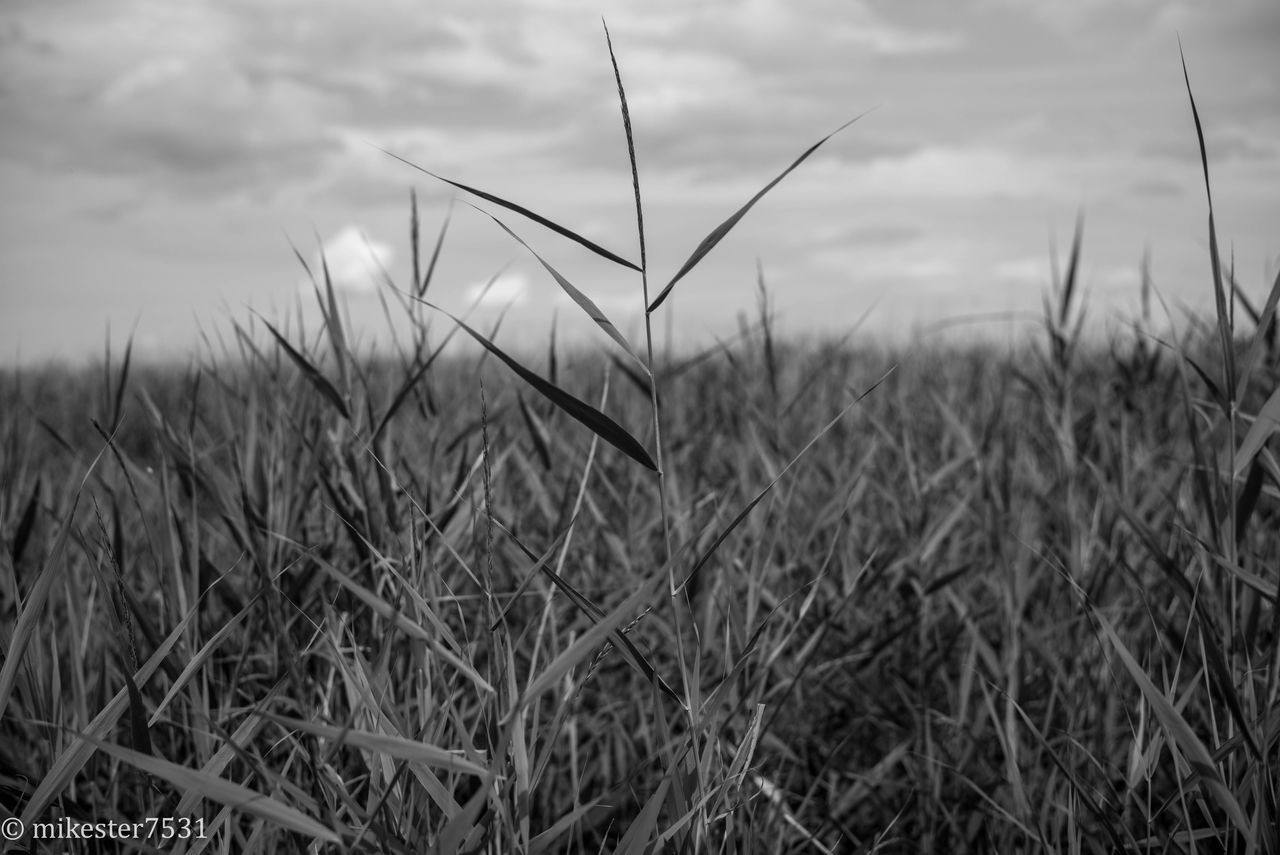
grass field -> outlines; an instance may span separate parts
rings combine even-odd
[[[0,806],[27,824],[189,817],[191,839],[147,841],[162,851],[545,852],[1278,852],[1280,808],[1280,473],[1272,437],[1280,423],[1280,356],[1273,325],[1280,284],[1238,290],[1209,244],[1216,317],[1157,335],[1150,317],[1136,319],[1132,335],[1088,348],[1078,340],[1080,231],[1046,305],[1041,338],[1020,350],[954,346],[897,350],[777,339],[767,304],[741,338],[696,356],[665,361],[626,340],[573,284],[551,273],[614,342],[605,350],[516,357],[428,306],[431,264],[419,249],[414,209],[414,282],[388,298],[388,310],[415,318],[417,335],[398,359],[373,361],[352,352],[334,289],[314,270],[324,327],[307,333],[246,321],[236,339],[186,369],[131,368],[127,352],[89,371],[13,370],[3,376],[0,615],[6,654],[0,674]],[[652,315],[684,271],[651,296],[643,251],[636,273]],[[434,356],[449,335],[484,345],[467,358]],[[685,271],[710,250],[746,207],[698,247]]]

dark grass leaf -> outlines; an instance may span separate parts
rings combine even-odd
[[[436,174],[385,149],[374,146],[384,153],[421,172],[457,188],[515,212],[575,242],[596,254],[617,264],[640,272],[639,267],[576,233],[520,205],[497,196]]]
[[[123,400],[128,380],[131,362],[131,358],[135,335],[131,332],[127,342],[118,380],[116,386],[110,424],[113,431],[119,425],[123,412]]]
[[[286,353],[303,374],[346,420],[350,421],[351,413],[343,397],[328,379],[304,356],[289,344],[283,335],[270,323],[262,319],[267,328]]]
[[[147,755],[154,754],[150,738],[146,710],[141,693],[130,672],[126,669],[124,674],[129,703],[131,744],[133,749]]]
[[[410,187],[410,239],[412,286],[416,294],[420,280],[420,246],[419,233],[420,227],[416,188]],[[419,292],[417,296],[423,296]]]
[[[1225,410],[1227,403],[1219,386],[1203,368],[1191,357],[1184,353],[1183,357],[1205,384],[1215,404],[1221,409]]]
[[[627,100],[620,72],[607,26],[602,19],[609,53],[617,87],[633,182],[633,190],[636,207],[637,227],[639,239],[640,267],[642,274],[647,270],[646,246],[642,204],[634,139]]]
[[[345,335],[326,254],[322,249],[321,256],[322,271],[325,288],[325,299],[321,306],[323,311],[327,300],[327,312],[324,312],[326,329],[329,334],[331,346],[337,363],[342,387],[341,391],[344,402],[349,402],[351,387],[348,366],[348,353]]]
[[[444,240],[450,224],[453,210],[453,199],[451,199],[435,243],[427,268],[420,281],[417,278],[417,268],[415,262],[415,279],[416,295],[420,298],[424,297],[433,278],[441,252]],[[415,241],[415,260],[417,247]]]
[[[590,298],[574,286],[561,274],[500,220],[492,215],[482,211],[509,235],[528,250],[552,276],[566,294],[611,338],[647,373],[647,367],[617,328]]]
[[[1216,237],[1215,217],[1213,209],[1207,153],[1202,124],[1192,92],[1184,53],[1179,38],[1179,49],[1187,92],[1193,115],[1206,191],[1208,210],[1209,247],[1220,343],[1224,364],[1224,378],[1227,389],[1235,389],[1235,365],[1232,329],[1223,279],[1221,262]]]
[[[553,311],[551,326],[548,339],[548,378],[550,382],[554,384],[558,383],[558,376],[557,339],[557,328],[558,314]]]
[[[657,471],[657,466],[643,446],[622,427],[598,410],[540,377],[509,356],[489,340],[456,317],[431,303],[422,301],[427,305],[445,314],[487,350],[502,361],[534,389],[603,439],[628,456],[650,470]]]
[[[649,313],[654,312],[666,299],[676,283],[695,267],[733,228],[758,201],[828,140],[864,116],[865,112],[851,119],[818,141],[797,158],[794,162],[762,189],[745,204],[704,238],[681,268],[647,309]]]
[[[297,260],[302,267],[312,285],[318,288],[314,274],[306,260],[300,251],[291,239],[286,238]]]
[[[1077,214],[1077,216],[1067,268],[1064,276],[1059,309],[1059,326],[1062,330],[1066,328],[1077,284],[1083,231],[1083,212]]]

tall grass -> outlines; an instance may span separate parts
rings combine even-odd
[[[205,821],[206,839],[149,843],[181,851],[698,852],[787,851],[1275,852],[1280,728],[1277,586],[1280,480],[1272,439],[1280,419],[1280,368],[1273,329],[1280,277],[1259,306],[1221,265],[1209,202],[1214,324],[1157,341],[1148,315],[1133,338],[1090,349],[1079,340],[1083,223],[1077,226],[1066,268],[1046,299],[1043,344],[1029,353],[932,347],[894,353],[836,342],[801,345],[777,339],[762,271],[759,322],[738,340],[678,361],[656,359],[651,321],[672,291],[766,193],[831,137],[823,138],[705,238],[652,298],[638,163],[621,71],[610,45],[632,175],[640,256],[637,264],[497,194],[442,178],[488,207],[513,213],[638,274],[647,340],[637,347],[525,236],[498,220],[605,334],[613,357],[549,350],[545,370],[500,347],[493,332],[427,303],[448,216],[424,270],[416,197],[411,207],[412,284],[387,288],[385,307],[416,322],[397,360],[357,353],[326,267],[311,271],[323,324],[312,333],[254,319],[184,372],[103,362],[103,374],[7,373],[0,508],[3,537],[0,806],[26,822],[185,816]],[[442,356],[457,334],[478,343],[477,359]],[[1254,327],[1240,330],[1231,306],[1240,299]],[[1207,144],[1196,116],[1207,188]]]

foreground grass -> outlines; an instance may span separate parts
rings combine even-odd
[[[326,399],[281,355],[246,367],[134,376],[120,400],[96,373],[7,377],[4,441],[5,634],[18,668],[4,714],[5,809],[19,816],[130,820],[171,814],[205,817],[213,845],[242,852],[298,848],[327,835],[358,851],[477,844],[491,851],[586,851],[655,845],[716,850],[986,851],[991,849],[1247,851],[1275,818],[1277,739],[1275,563],[1280,547],[1273,455],[1261,453],[1267,475],[1226,561],[1225,508],[1206,516],[1191,430],[1211,466],[1220,439],[1207,400],[1184,405],[1175,360],[1156,357],[1139,383],[1126,378],[1133,354],[1078,354],[1069,369],[1071,421],[1060,421],[1046,364],[985,349],[895,354],[754,342],[727,349],[669,378],[665,398],[673,517],[680,573],[838,410],[896,363],[897,371],[811,449],[726,540],[674,601],[667,586],[660,508],[652,480],[612,447],[593,447],[554,405],[530,399],[491,364],[444,363],[427,375],[377,442],[345,435]],[[558,380],[632,425],[645,415],[647,395],[620,374],[606,391],[599,373],[568,359]],[[363,386],[376,414],[395,391],[399,367],[370,367]],[[1256,371],[1259,388],[1280,384],[1273,356]],[[608,625],[621,630],[635,652],[604,647]],[[1205,770],[1185,734],[1213,754]],[[223,780],[258,795],[218,794]]]

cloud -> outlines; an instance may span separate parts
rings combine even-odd
[[[369,239],[362,230],[353,225],[349,225],[322,245],[322,253],[335,290],[352,295],[371,295],[383,280],[383,271],[387,270],[394,261],[394,249],[388,244]],[[317,254],[312,270],[320,277],[321,256]],[[311,284],[308,280],[302,287],[309,289]]]
[[[501,272],[493,279],[471,284],[464,289],[463,298],[468,305],[475,303],[479,309],[502,309],[513,304],[518,305],[526,301],[530,288],[529,280],[523,274],[516,272]]]

